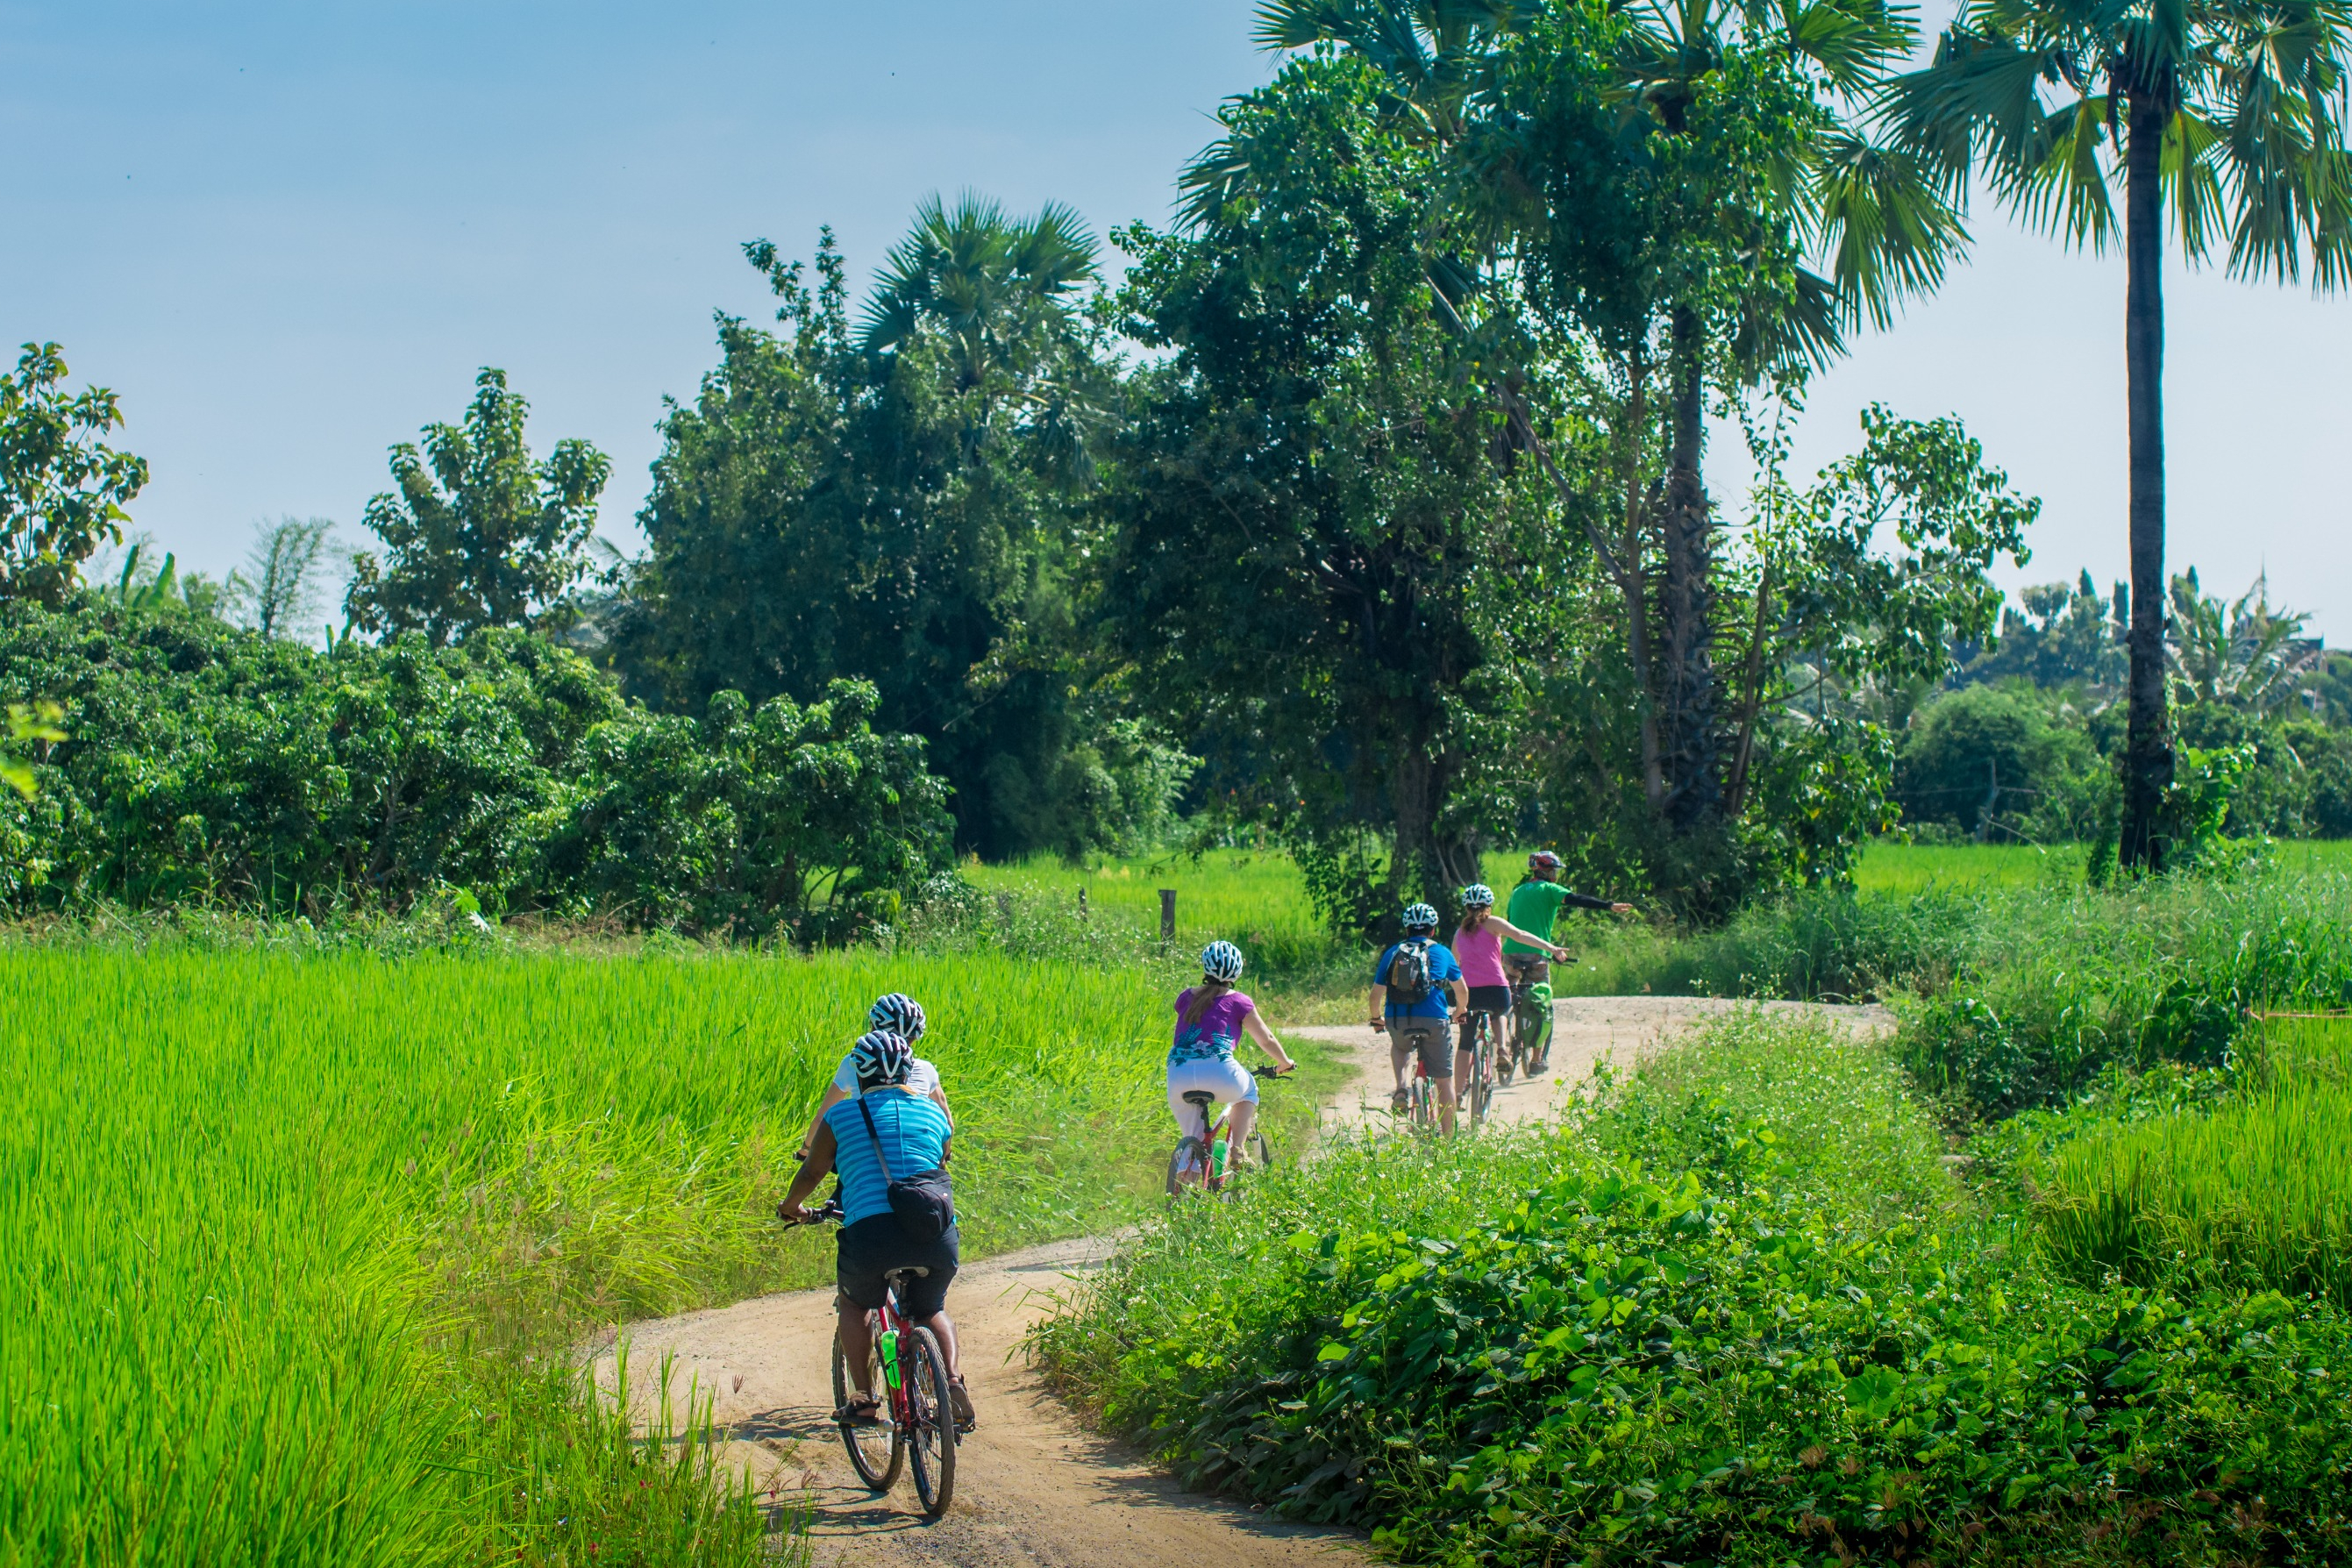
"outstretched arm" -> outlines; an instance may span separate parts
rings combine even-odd
[[[1506,938],[1548,951],[1557,959],[1566,959],[1569,951],[1551,942],[1549,939],[1526,931],[1497,916],[1490,915],[1486,923]]]
[[[1277,1073],[1287,1073],[1296,1069],[1296,1065],[1256,1011],[1253,1009],[1244,1018],[1244,1029],[1273,1058]]]

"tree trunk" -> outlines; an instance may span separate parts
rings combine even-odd
[[[1624,463],[1624,510],[1618,585],[1626,604],[1629,659],[1641,687],[1639,719],[1642,770],[1645,796],[1654,811],[1664,807],[1665,790],[1656,700],[1654,687],[1647,614],[1647,584],[1643,570],[1643,505],[1642,459],[1646,435],[1647,355],[1638,344],[1630,358],[1627,451]]]
[[[1705,328],[1696,309],[1677,305],[1672,316],[1673,388],[1671,452],[1661,524],[1664,571],[1659,606],[1658,675],[1653,685],[1660,705],[1660,747],[1666,784],[1664,810],[1668,824],[1685,831],[1711,818],[1720,807],[1719,744],[1717,724],[1717,676],[1712,658],[1712,522],[1700,465],[1704,447]]]
[[[2164,665],[2164,628],[2168,597],[2164,578],[2165,481],[2162,416],[2161,146],[2170,110],[2150,97],[2130,97],[2126,172],[2127,289],[2126,327],[2129,459],[2129,548],[2132,586],[2124,822],[2118,855],[2125,868],[2161,871],[2167,848],[2161,817],[2163,797],[2173,778],[2174,759],[2168,729]]]

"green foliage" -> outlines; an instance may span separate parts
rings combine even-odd
[[[780,333],[720,318],[721,360],[691,404],[669,406],[652,493],[640,515],[651,552],[632,573],[612,627],[613,654],[635,690],[672,709],[698,710],[719,689],[810,700],[844,676],[870,680],[881,694],[877,722],[926,738],[933,764],[953,787],[959,843],[995,858],[1049,848],[1069,856],[1143,842],[1162,829],[1187,773],[1182,754],[1162,734],[1139,724],[1100,668],[1068,579],[1082,552],[1079,511],[1093,478],[1090,429],[1109,394],[1109,374],[1072,293],[1093,274],[1093,244],[1064,208],[1020,221],[969,197],[951,209],[928,204],[869,300],[866,332],[852,334],[843,262],[828,231],[815,255],[815,286],[764,240],[745,248],[779,299]]]
[[[1983,838],[2058,842],[2088,836],[2110,786],[2082,714],[2062,698],[2017,682],[1972,685],[1944,696],[1916,711],[1906,732],[1895,772],[1895,791],[1906,824],[1935,824]]]
[[[414,443],[392,447],[391,470],[398,490],[372,497],[362,521],[383,542],[384,557],[355,553],[345,610],[357,627],[374,634],[421,632],[437,648],[484,627],[562,627],[571,614],[564,598],[586,572],[585,548],[594,528],[597,499],[610,473],[610,461],[585,440],[561,440],[548,458],[534,465],[525,440],[527,401],[508,388],[505,371],[484,367],[462,426],[437,423],[424,428],[422,456]]]
[[[21,605],[0,616],[0,686],[10,698],[55,697],[72,739],[53,743],[38,768],[39,799],[5,809],[0,870],[16,908],[200,903],[320,915],[344,904],[401,910],[445,887],[459,887],[496,910],[614,913],[629,921],[760,936],[782,929],[804,942],[837,940],[895,916],[900,897],[946,857],[943,789],[924,769],[920,741],[871,730],[872,689],[845,682],[806,707],[778,698],[753,711],[740,695],[721,692],[700,722],[629,706],[582,658],[525,633],[489,630],[442,649],[414,634],[381,647],[347,642],[329,656],[204,618],[88,606],[63,615]]]
[[[320,577],[341,552],[331,541],[334,522],[325,518],[297,519],[288,515],[275,523],[258,522],[245,565],[230,574],[225,584],[226,605],[230,617],[269,637],[305,636],[320,605]]]
[[[2078,687],[2111,695],[2121,689],[2126,672],[2122,637],[2128,625],[2128,588],[2118,581],[2110,598],[2100,596],[2086,569],[2074,585],[2059,583],[2025,587],[2020,594],[2021,607],[2003,607],[1997,642],[1967,664],[1963,679],[1994,681],[2019,676],[2042,688]]]
[[[2333,1311],[2269,1298],[2180,1300],[2155,1291],[2083,1292],[2015,1256],[2007,1223],[1976,1207],[1937,1164],[1942,1139],[1877,1053],[1750,1017],[1643,1066],[1627,1090],[1559,1131],[1451,1145],[1353,1144],[1215,1213],[1185,1213],[1146,1233],[1036,1336],[1052,1374],[1187,1475],[1298,1515],[1364,1522],[1393,1554],[1445,1564],[1943,1557],[2166,1562],[2258,1539],[2288,1562],[2324,1560],[2351,1523],[2340,1465],[2348,1433],[2322,1373],[2352,1342],[2352,1324]]]
[[[106,446],[102,438],[122,423],[116,395],[95,385],[69,396],[60,386],[68,372],[58,343],[25,344],[14,373],[0,375],[0,597],[56,604],[76,586],[80,563],[102,544],[120,541],[127,515],[121,509],[143,489],[149,473],[144,460]]]
[[[1415,243],[1434,165],[1383,121],[1381,76],[1359,58],[1295,61],[1271,87],[1225,106],[1224,125],[1250,147],[1248,176],[1194,236],[1124,231],[1133,260],[1118,302],[1134,336],[1166,357],[1136,377],[1134,413],[1111,447],[1100,616],[1150,700],[1212,761],[1203,781],[1234,815],[1277,824],[1297,842],[1327,911],[1349,932],[1412,891],[1433,894],[1470,879],[1479,813],[1465,789],[1475,764],[1475,728],[1496,703],[1481,673],[1497,653],[1497,634],[1481,602],[1540,552],[1540,532],[1514,533],[1510,480],[1488,458],[1498,421],[1483,389],[1461,382]]]

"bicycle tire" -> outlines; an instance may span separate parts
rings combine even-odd
[[[956,1468],[957,1436],[947,1363],[936,1339],[928,1328],[916,1327],[902,1333],[900,1342],[908,1353],[902,1357],[911,1427],[904,1436],[915,1487],[924,1512],[933,1518],[944,1513],[951,1502]]]
[[[1497,1087],[1507,1088],[1511,1082],[1516,1069],[1516,1055],[1508,1042],[1509,1030],[1506,1026],[1507,1016],[1487,1015],[1483,1031],[1484,1037],[1491,1043],[1493,1057],[1493,1076]]]
[[[1261,1129],[1253,1128],[1250,1142],[1256,1159],[1258,1169],[1261,1173],[1271,1168],[1274,1158],[1268,1140]]]
[[[868,1385],[885,1399],[883,1424],[871,1427],[842,1426],[839,1429],[854,1469],[871,1490],[886,1493],[896,1481],[904,1459],[904,1440],[887,1406],[887,1392],[882,1378],[877,1350],[868,1350]],[[833,1361],[833,1386],[836,1411],[847,1404],[856,1388],[849,1376],[847,1358],[836,1325]],[[878,1438],[881,1453],[873,1452]]]
[[[1188,1135],[1181,1140],[1171,1153],[1167,1172],[1165,1190],[1168,1196],[1178,1196],[1188,1188],[1204,1185],[1207,1178],[1208,1152],[1193,1138]],[[1188,1183],[1181,1178],[1188,1169],[1198,1173],[1197,1179]]]
[[[1483,1125],[1491,1099],[1490,1058],[1488,1042],[1482,1031],[1476,1037],[1473,1047],[1465,1108],[1469,1123],[1474,1130]]]

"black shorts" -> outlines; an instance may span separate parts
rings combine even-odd
[[[1506,985],[1474,985],[1468,987],[1468,1012],[1499,1015],[1507,1014],[1511,1009],[1512,1003],[1510,986]]]
[[[906,1317],[919,1321],[940,1312],[959,1266],[959,1234],[953,1226],[937,1242],[920,1243],[908,1237],[894,1213],[868,1216],[842,1228],[837,1237],[836,1282],[840,1294],[854,1305],[870,1311],[882,1306],[887,1287],[886,1272],[899,1268],[927,1268],[929,1274],[907,1279],[898,1305]]]

